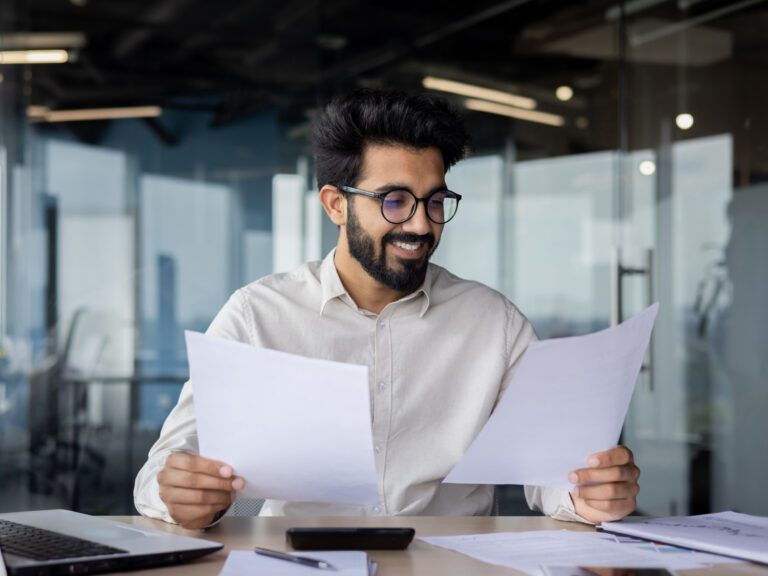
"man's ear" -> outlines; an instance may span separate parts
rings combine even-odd
[[[331,185],[324,185],[319,193],[319,197],[324,209],[334,224],[341,226],[346,224],[346,217],[347,203],[346,198],[339,189]]]

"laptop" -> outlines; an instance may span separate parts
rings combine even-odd
[[[147,568],[181,562],[215,552],[223,547],[221,543],[179,535],[103,518],[91,516],[66,510],[43,510],[0,514],[0,548],[8,576],[53,576],[61,574],[82,574]]]

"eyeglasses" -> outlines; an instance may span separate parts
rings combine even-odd
[[[398,189],[379,194],[348,186],[339,186],[338,188],[344,192],[363,195],[381,200],[381,214],[389,223],[398,224],[406,222],[415,214],[419,202],[424,202],[427,216],[434,223],[443,224],[451,220],[456,214],[462,195],[448,190],[436,190],[425,198],[417,198],[410,190]]]

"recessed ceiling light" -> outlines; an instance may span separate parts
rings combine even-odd
[[[569,86],[563,85],[557,88],[555,92],[557,98],[561,101],[569,101],[573,97],[574,93],[573,89]]]
[[[694,117],[689,113],[682,113],[676,116],[676,124],[680,129],[684,130],[688,130],[693,126],[694,122]]]
[[[640,173],[646,176],[653,175],[656,171],[656,165],[653,161],[645,160],[638,165],[638,169]]]

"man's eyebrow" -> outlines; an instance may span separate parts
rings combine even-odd
[[[381,194],[395,190],[405,190],[410,192],[416,195],[412,188],[408,185],[395,183],[390,183],[379,186],[373,190],[373,191]],[[436,186],[429,190],[426,196],[434,192],[439,191],[443,191],[448,189],[447,185],[444,183]]]

